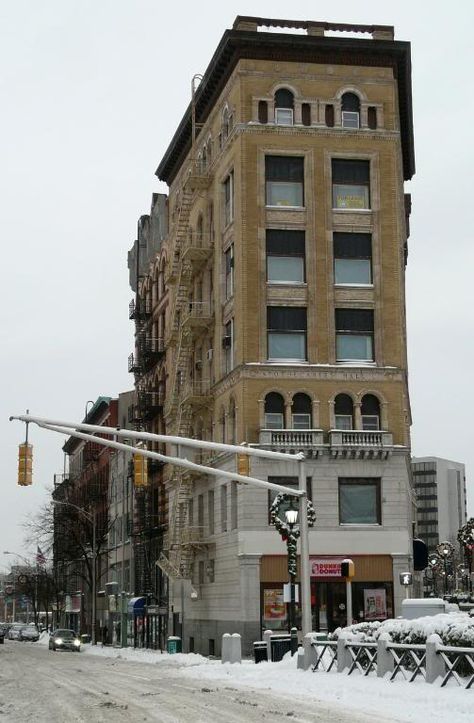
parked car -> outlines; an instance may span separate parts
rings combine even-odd
[[[81,642],[80,638],[73,630],[67,629],[57,629],[51,633],[49,641],[49,649],[54,651],[60,649],[65,650],[70,650],[80,652]]]
[[[35,642],[39,640],[39,633],[35,625],[26,625],[20,629],[19,634],[19,640],[26,641],[30,641]]]
[[[8,639],[11,640],[19,640],[20,638],[20,630],[25,626],[24,623],[14,623],[10,628],[8,634]]]

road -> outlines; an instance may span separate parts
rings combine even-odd
[[[359,717],[352,712],[343,713],[323,703],[318,709],[313,703],[298,703],[262,690],[234,688],[226,684],[207,683],[187,677],[180,677],[179,672],[162,664],[158,666],[65,651],[53,652],[42,644],[10,641],[0,646],[0,722],[9,721],[56,723],[114,721],[114,723],[142,721],[159,721],[163,723],[251,723],[255,721],[277,721],[349,723],[379,722],[381,717],[367,716]]]

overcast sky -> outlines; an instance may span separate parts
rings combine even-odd
[[[2,237],[2,262],[0,432],[0,569],[10,562],[3,549],[25,554],[21,522],[45,500],[54,474],[63,471],[62,436],[32,428],[30,438],[34,445],[34,486],[25,489],[16,485],[17,446],[25,432],[21,424],[8,422],[8,416],[29,410],[36,415],[80,421],[88,400],[115,395],[132,387],[133,377],[127,373],[127,358],[133,347],[133,325],[128,319],[129,290],[126,254],[135,237],[138,216],[149,211],[152,191],[164,190],[153,174],[189,101],[192,74],[204,71],[225,29],[231,27],[237,13],[270,17],[395,25],[396,39],[412,41],[416,177],[406,187],[413,200],[407,291],[413,454],[443,456],[466,464],[471,514],[474,514],[474,443],[472,439],[473,302],[472,181],[473,68],[472,33],[474,14],[472,0],[383,2],[367,0],[363,3],[242,0],[166,3],[160,0],[0,0],[1,112],[0,226]]]

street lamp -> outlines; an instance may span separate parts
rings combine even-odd
[[[296,537],[294,537],[293,531],[298,519],[298,511],[291,506],[285,512],[285,516],[289,530],[287,542],[288,564],[288,570],[290,578],[290,598],[289,621],[289,632],[295,625],[295,587],[296,565]]]
[[[92,514],[91,514],[71,502],[66,502],[55,500],[53,500],[53,505],[62,505],[72,507],[86,518],[92,525],[92,607],[91,636],[92,645],[96,645],[96,565],[97,561],[96,556],[96,518],[95,509]]]
[[[449,541],[445,541],[438,544],[436,549],[437,549],[438,554],[443,562],[444,582],[444,590],[445,596],[448,592],[448,560],[452,559],[454,555],[454,547]]]

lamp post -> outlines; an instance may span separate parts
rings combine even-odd
[[[447,595],[448,591],[448,560],[452,560],[454,553],[454,548],[452,544],[448,541],[444,541],[437,545],[437,551],[440,558],[443,562],[444,584],[444,594]]]
[[[92,645],[96,645],[96,565],[97,561],[96,540],[96,514],[94,509],[92,515],[71,502],[65,502],[54,500],[52,505],[62,505],[72,507],[86,518],[92,525],[92,604],[91,639]]]
[[[298,519],[298,510],[293,509],[292,504],[289,509],[285,511],[285,517],[288,525],[289,531],[287,543],[288,563],[288,569],[290,580],[290,597],[289,620],[289,633],[295,625],[295,588],[296,566],[296,539],[294,536],[293,531]]]

